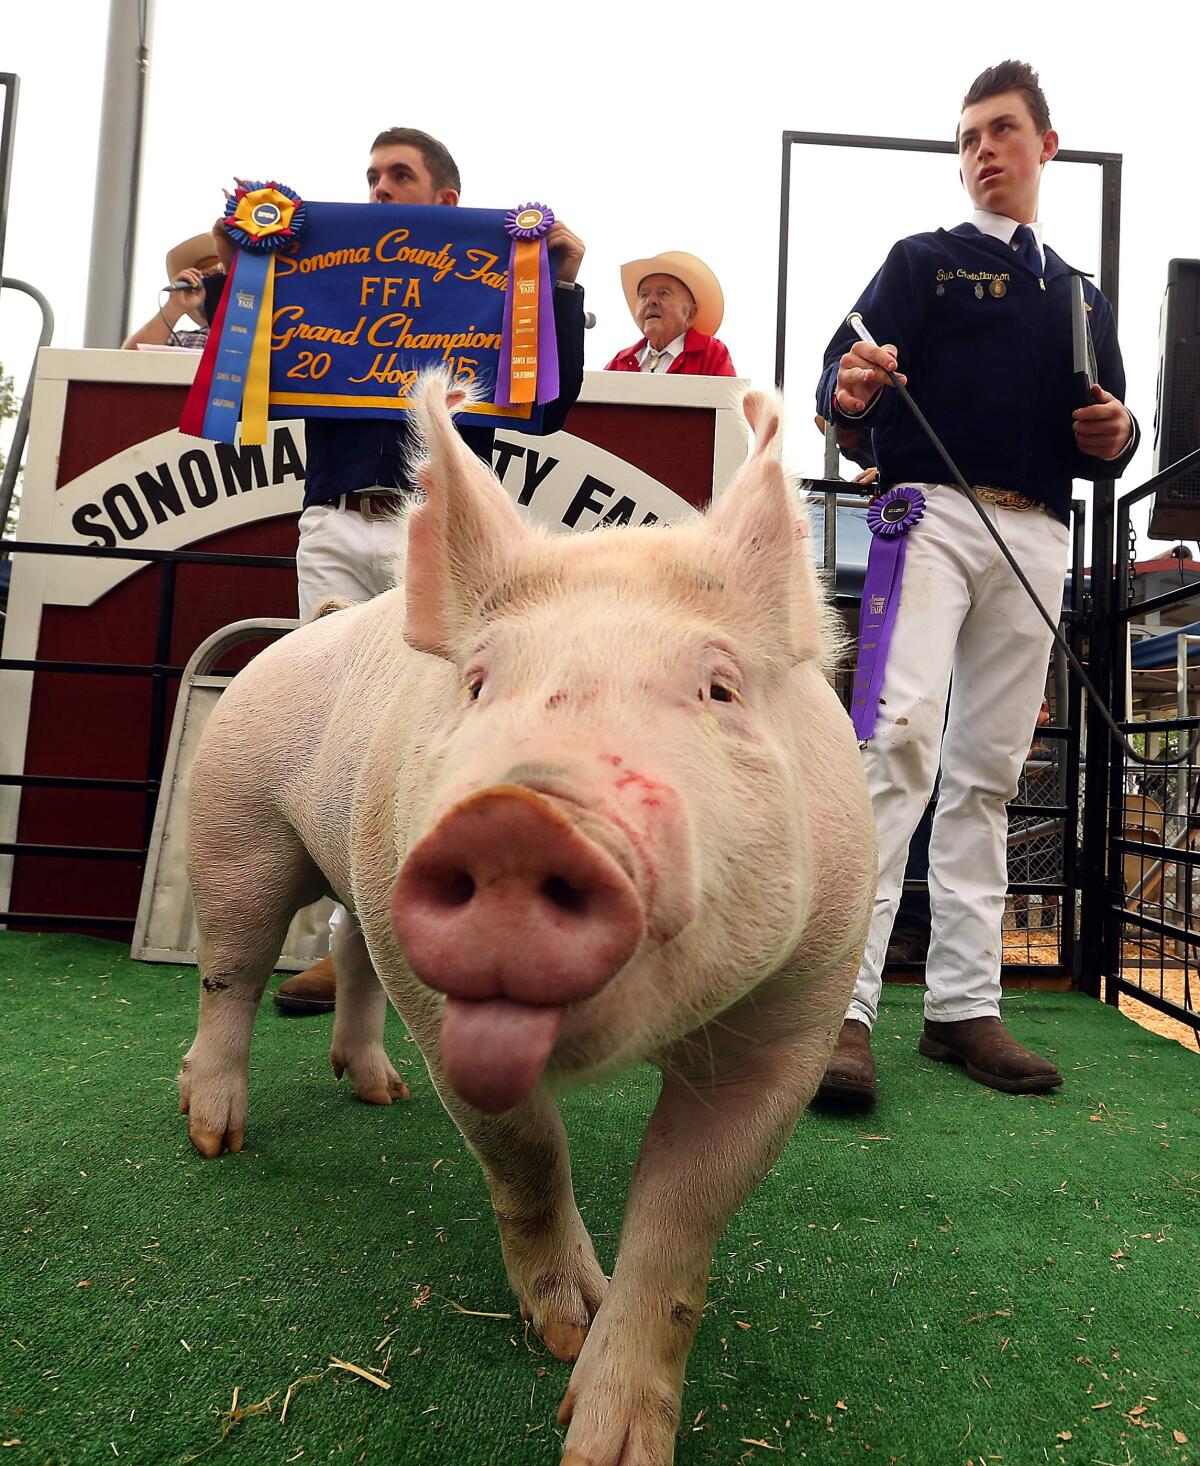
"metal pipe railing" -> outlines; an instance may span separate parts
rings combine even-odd
[[[14,495],[16,482],[20,469],[27,437],[32,394],[37,364],[37,352],[52,341],[54,326],[53,310],[45,296],[32,285],[13,278],[0,276],[0,289],[15,289],[30,296],[40,308],[42,323],[37,349],[17,415],[11,447],[0,482],[0,535],[2,535]],[[4,553],[0,540],[0,560]]]

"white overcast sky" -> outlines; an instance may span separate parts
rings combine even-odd
[[[774,371],[781,134],[785,129],[950,139],[964,89],[982,68],[1013,55],[1038,67],[1063,147],[1124,154],[1119,317],[1131,408],[1142,422],[1145,444],[1122,482],[1129,487],[1150,475],[1159,310],[1171,257],[1200,257],[1196,103],[1200,26],[1193,4],[972,6],[953,4],[631,4],[626,0],[584,5],[399,5],[343,0],[331,5],[244,0],[223,10],[157,0],[141,212],[137,236],[133,324],[153,313],[167,248],[213,221],[232,176],[280,178],[310,200],[360,201],[370,141],[384,126],[417,125],[444,139],[461,166],[464,204],[506,208],[532,197],[546,201],[588,244],[581,279],[598,325],[587,336],[587,367],[597,369],[637,336],[618,285],[621,261],[663,249],[689,249],[712,265],[726,290],[725,340],[740,374],[768,386]],[[3,273],[39,286],[57,312],[56,346],[82,345],[108,7],[104,0],[4,0],[0,66],[22,80]],[[898,234],[959,222],[970,210],[953,160],[806,149],[794,160],[787,395],[791,413],[790,457],[802,471],[820,472],[821,440],[809,424],[821,347]],[[1051,164],[1040,209],[1048,242],[1084,270],[1098,267],[1098,170]],[[0,360],[23,386],[37,335],[36,309],[25,297],[6,290],[0,298]],[[524,23],[522,47],[508,32]]]

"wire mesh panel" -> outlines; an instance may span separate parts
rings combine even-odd
[[[1194,1039],[1200,1040],[1200,794],[1200,769],[1194,756],[1186,762],[1160,767],[1127,765],[1119,800],[1111,811],[1114,886],[1122,901],[1119,926],[1119,972],[1121,997],[1148,1005],[1153,1013],[1148,1025],[1182,1038],[1189,1028]],[[1176,728],[1160,726],[1151,739],[1164,751],[1186,750],[1196,720]]]
[[[1132,755],[1115,742],[1108,803],[1108,922],[1105,996],[1110,1003],[1131,1007],[1140,1023],[1200,1048],[1200,755],[1192,745],[1200,733],[1200,568],[1182,543],[1167,556],[1139,564],[1130,514],[1134,504],[1176,473],[1172,467],[1127,496],[1117,505],[1115,543],[1120,606],[1112,629],[1118,712]]]
[[[1064,907],[1061,888],[1065,878],[1064,844],[1068,827],[1066,743],[1038,729],[1032,742],[1009,813],[1008,852],[1009,889],[1003,920],[1004,962],[1027,964],[1056,964],[1060,963]]]

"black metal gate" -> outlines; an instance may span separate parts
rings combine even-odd
[[[1103,907],[1103,998],[1116,1006],[1124,994],[1191,1030],[1200,1045],[1200,756],[1188,749],[1200,730],[1197,695],[1200,690],[1200,575],[1186,576],[1180,560],[1180,584],[1156,594],[1141,595],[1135,579],[1136,545],[1131,516],[1134,506],[1200,460],[1197,451],[1118,500],[1115,507],[1115,607],[1106,631],[1112,670],[1112,705],[1121,729],[1144,755],[1174,754],[1172,762],[1148,765],[1129,757],[1117,741],[1108,737],[1108,781],[1101,800],[1107,809],[1105,885],[1093,904]],[[1173,657],[1158,652],[1165,642]]]

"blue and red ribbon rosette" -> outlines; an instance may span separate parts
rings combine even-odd
[[[891,489],[870,502],[867,513],[867,524],[872,536],[864,582],[859,625],[858,655],[853,687],[851,714],[856,735],[860,741],[869,741],[875,729],[890,643],[900,600],[907,536],[923,516],[926,502],[921,490],[908,484]]]
[[[554,214],[548,206],[531,202],[507,212],[504,228],[512,240],[495,403],[502,406],[549,402],[559,395],[559,376],[548,253],[545,238],[554,223]]]
[[[243,443],[260,444],[266,441],[275,252],[303,234],[306,222],[305,203],[294,191],[277,182],[239,182],[236,192],[226,200],[225,232],[239,251],[224,292],[180,422],[181,432],[217,441],[233,442],[240,421]]]

